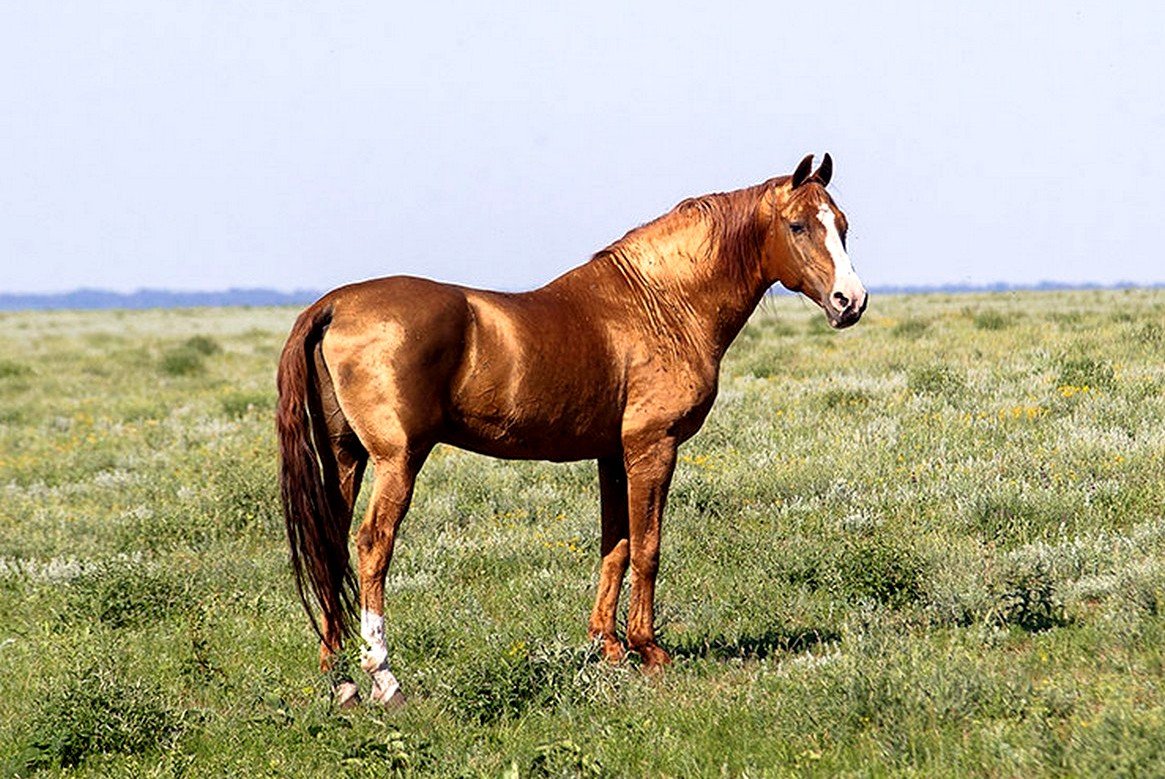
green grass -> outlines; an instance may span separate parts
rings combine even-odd
[[[412,700],[401,713],[335,711],[316,666],[316,645],[290,580],[277,495],[273,423],[275,361],[296,312],[289,309],[0,314],[0,727],[0,776],[442,776],[1161,775],[1165,761],[1165,290],[880,297],[857,328],[833,334],[813,307],[792,297],[767,300],[728,355],[717,403],[702,432],[682,449],[666,518],[658,603],[661,639],[676,661],[660,679],[602,663],[584,635],[598,569],[598,494],[594,464],[503,463],[440,447],[423,470],[387,584],[387,632],[393,665]]]

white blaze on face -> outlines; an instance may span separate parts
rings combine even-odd
[[[835,215],[829,204],[821,203],[817,215],[825,230],[825,246],[833,261],[834,267],[834,276],[833,291],[842,293],[848,301],[856,303],[863,298],[866,292],[851,265],[837,228]]]

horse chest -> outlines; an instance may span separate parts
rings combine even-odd
[[[718,373],[715,366],[694,365],[653,360],[631,376],[623,425],[625,429],[655,429],[668,431],[682,440],[688,438],[699,429],[711,408],[716,396]]]

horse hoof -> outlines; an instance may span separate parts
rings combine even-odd
[[[404,705],[406,698],[400,690],[400,686],[396,678],[385,665],[371,674],[373,683],[370,697],[372,701],[390,710],[399,708]]]
[[[643,669],[644,673],[652,675],[662,672],[663,668],[672,662],[669,654],[657,645],[653,643],[636,649],[643,659]]]
[[[337,706],[341,709],[349,709],[358,705],[360,701],[360,695],[357,685],[351,681],[344,681],[336,685],[334,689],[334,699]]]
[[[380,697],[374,697],[375,701],[388,711],[394,711],[403,708],[407,702],[406,695],[405,697],[398,687],[387,699]]]

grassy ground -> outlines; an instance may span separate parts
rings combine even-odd
[[[441,448],[425,467],[389,579],[388,644],[411,703],[402,713],[334,711],[315,668],[316,646],[291,585],[276,493],[272,414],[274,362],[295,311],[269,309],[0,315],[0,729],[0,775],[166,776],[601,775],[1161,775],[1165,764],[1165,290],[876,298],[863,324],[839,335],[828,331],[820,314],[792,297],[767,302],[729,354],[717,405],[702,432],[684,447],[666,518],[658,606],[663,638],[677,662],[660,680],[598,662],[584,635],[598,564],[597,487],[593,464],[506,463]]]

